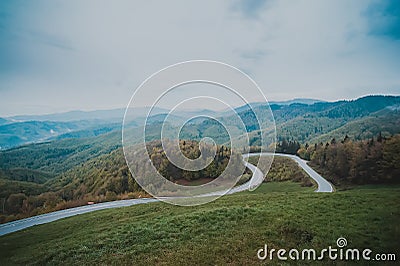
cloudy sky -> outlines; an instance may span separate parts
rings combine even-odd
[[[206,59],[224,62],[237,67],[252,77],[259,85],[270,100],[282,100],[303,97],[328,100],[349,99],[369,94],[400,94],[400,1],[363,0],[301,1],[254,0],[244,1],[72,1],[4,1],[0,1],[0,116],[59,112],[77,109],[88,110],[125,107],[136,87],[151,74],[168,65],[192,59]]]

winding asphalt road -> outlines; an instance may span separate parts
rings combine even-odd
[[[318,187],[316,191],[317,192],[333,192],[334,190],[332,185],[324,178],[320,175],[308,165],[306,160],[304,160],[297,156],[288,154],[278,153],[273,154],[271,153],[253,153],[249,154],[246,154],[242,156],[245,158],[251,156],[263,155],[270,156],[274,155],[275,156],[286,157],[292,159],[317,183]],[[252,170],[254,174],[254,171],[250,168],[248,169]]]
[[[152,198],[142,198],[140,199],[135,199],[114,201],[95,204],[72,208],[35,216],[7,223],[3,224],[0,224],[0,236],[14,232],[36,225],[43,224],[80,214],[82,214],[98,210],[113,208],[123,207],[159,201],[158,199]],[[333,192],[333,188],[331,184],[307,165],[307,161],[303,160],[298,157],[293,155],[281,154],[275,153],[274,156],[281,156],[288,157],[296,161],[304,170],[318,185],[316,192]],[[231,194],[247,190],[251,190],[256,187],[263,181],[264,175],[259,168],[245,161],[244,162],[246,167],[250,169],[253,173],[252,178],[247,182],[239,186],[232,188],[228,193],[222,192],[214,192],[213,195],[220,194]],[[271,156],[271,153],[254,153],[242,155],[244,159],[250,156],[264,155]],[[209,196],[207,193],[203,196]]]

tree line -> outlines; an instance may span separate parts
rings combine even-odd
[[[122,149],[118,149],[108,154],[102,155],[73,168],[42,184],[14,181],[0,180],[0,189],[14,185],[9,191],[1,191],[0,196],[0,223],[48,212],[87,204],[89,201],[100,202],[121,199],[143,197],[148,196],[136,182],[126,164]],[[193,181],[203,177],[216,178],[224,171],[230,159],[234,161],[233,165],[242,165],[241,155],[232,152],[230,148],[222,145],[215,146],[216,155],[213,161],[204,169],[197,171],[186,171],[178,168],[167,159],[160,141],[147,142],[148,156],[140,157],[134,167],[138,167],[139,173],[145,176],[149,171],[149,158],[160,173],[170,181],[175,182],[180,179]],[[200,147],[198,142],[194,141],[182,140],[180,144],[180,149],[185,156],[194,160],[200,156]],[[208,145],[201,145],[201,154],[206,157],[211,156],[213,147]],[[19,184],[32,184],[27,188]],[[173,143],[167,143],[167,148]]]
[[[356,184],[400,183],[400,135],[396,135],[386,138],[380,134],[368,140],[356,141],[351,140],[347,135],[341,140],[337,140],[334,138],[329,142],[310,145],[306,144],[299,149],[297,153],[300,157],[310,161],[310,165],[314,167],[321,172],[332,182],[337,185]]]

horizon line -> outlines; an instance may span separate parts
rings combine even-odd
[[[71,109],[63,111],[49,112],[30,114],[24,113],[20,114],[6,115],[0,115],[0,118],[12,118],[20,116],[39,116],[56,115],[69,113],[76,112],[86,112],[107,111],[120,110],[124,110],[128,107],[124,107],[119,107],[109,108],[89,109]],[[274,100],[268,101],[268,104],[282,103],[299,100],[310,100],[320,102],[331,102],[329,103],[344,101],[352,101],[363,98],[373,96],[388,96],[399,97],[400,94],[392,93],[394,94],[367,94],[360,96],[352,98],[341,98],[334,100],[328,100],[313,98],[300,98],[298,97],[289,99],[281,100]],[[185,111],[192,111],[207,110],[219,112],[220,111],[224,111],[225,109],[216,110],[204,108],[194,108],[192,109],[182,109]],[[260,101],[248,102],[250,103],[235,106],[232,108],[238,108],[250,104],[260,103]],[[165,107],[157,106],[157,108],[168,110],[170,108]],[[138,108],[150,108],[150,106],[139,106]]]

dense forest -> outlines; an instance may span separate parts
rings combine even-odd
[[[343,186],[350,184],[374,184],[383,183],[387,184],[400,182],[400,135],[396,135],[391,137],[386,138],[379,135],[368,140],[358,141],[353,141],[347,136],[340,140],[333,139],[329,142],[310,145],[307,144],[298,150],[298,155],[303,158],[311,161],[310,165],[320,172],[335,185]]]
[[[286,138],[282,138],[281,140],[276,143],[276,152],[290,154],[297,154],[297,153],[300,148],[300,143],[297,141],[293,140],[289,140],[289,142]]]
[[[343,138],[346,134],[353,140],[360,140],[369,139],[381,132],[382,135],[388,137],[400,132],[400,97],[388,96],[368,96],[351,101],[325,102],[316,103],[311,105],[295,103],[288,106],[282,105],[271,105],[276,125],[276,135],[281,142],[283,139],[290,140],[295,140],[301,143],[317,143],[330,141],[333,137],[338,139]],[[259,131],[256,126],[251,125],[256,122],[251,115],[251,110],[240,112],[240,116],[246,118],[246,128],[251,129],[249,133],[250,145],[255,146],[259,146]],[[269,127],[265,127],[263,135],[267,139],[272,138],[275,132]],[[256,109],[261,113],[265,106],[257,106]],[[228,121],[232,118],[223,118]]]
[[[99,156],[77,166],[49,180],[42,184],[38,184],[31,182],[4,180],[0,180],[0,202],[2,206],[0,218],[0,222],[12,220],[48,212],[87,204],[90,201],[99,202],[127,198],[143,197],[147,195],[135,182],[131,175],[125,162],[121,148],[110,153]]]
[[[196,180],[200,178],[217,178],[226,168],[230,159],[235,160],[234,164],[242,164],[241,155],[237,153],[233,155],[231,149],[222,145],[218,145],[215,147],[216,151],[215,158],[212,158],[214,148],[210,145],[199,145],[198,141],[182,140],[179,142],[180,150],[186,158],[193,160],[199,158],[201,154],[205,160],[210,159],[211,163],[206,167],[198,171],[189,171],[180,169],[168,160],[162,146],[160,141],[153,141],[147,144],[147,149],[153,164],[161,175],[173,182],[180,179],[185,179],[188,181]],[[146,169],[141,169],[140,173],[146,174]],[[172,142],[167,142],[166,146],[172,145]]]
[[[90,201],[99,202],[121,199],[143,197],[148,196],[134,180],[126,164],[122,149],[120,148],[109,154],[105,154],[77,166],[47,181],[43,179],[38,180],[47,182],[38,184],[34,183],[9,180],[0,180],[0,199],[1,209],[0,222],[4,222],[47,212],[86,204]],[[150,158],[158,171],[171,181],[178,182],[181,178],[188,182],[204,178],[209,180],[217,177],[224,171],[230,158],[241,164],[241,155],[232,153],[228,147],[222,146],[216,146],[216,155],[213,161],[204,169],[200,171],[183,171],[169,162],[159,141],[152,141],[147,144]],[[200,156],[199,143],[194,141],[180,141],[180,147],[184,155],[192,160]],[[201,148],[202,153],[211,154],[211,148],[206,145]],[[27,179],[26,175],[21,175],[20,179]],[[146,169],[142,168],[141,172],[146,175]],[[141,167],[145,167],[146,163],[140,163]],[[37,177],[32,174],[32,178]]]

